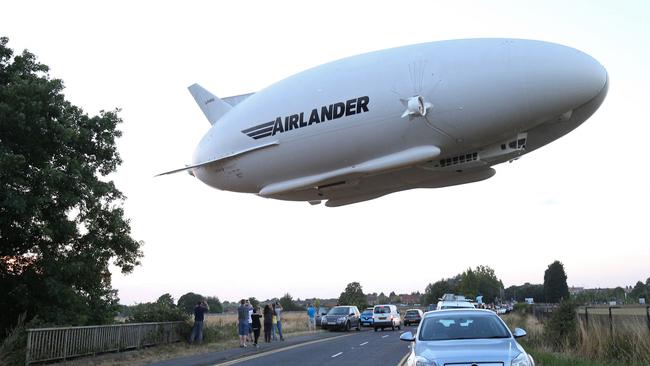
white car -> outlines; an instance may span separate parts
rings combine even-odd
[[[410,353],[405,365],[412,366],[432,366],[455,365],[459,366],[480,365],[535,366],[534,360],[515,339],[526,336],[525,330],[517,328],[511,332],[501,318],[493,312],[488,310],[455,309],[427,312],[417,330],[415,336],[410,332],[405,332],[399,338],[404,341],[412,342]]]
[[[463,296],[456,295],[450,294],[445,294],[440,300],[437,305],[436,310],[457,309],[473,309],[476,307],[470,301]]]

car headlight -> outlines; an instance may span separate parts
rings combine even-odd
[[[520,353],[512,359],[511,366],[532,366],[530,362],[530,360],[527,354],[522,352],[523,353]]]
[[[437,366],[437,364],[433,361],[431,361],[421,356],[416,356],[415,361],[415,366]]]

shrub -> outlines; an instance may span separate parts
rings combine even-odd
[[[532,305],[525,303],[515,303],[513,307],[513,311],[521,315],[531,314],[533,313],[533,309]]]
[[[549,345],[554,349],[558,351],[562,350],[567,347],[574,346],[577,344],[578,337],[577,328],[577,321],[576,304],[570,301],[562,301],[559,307],[553,311],[549,320],[545,326],[544,332],[545,338]]]
[[[126,322],[155,322],[178,321],[185,321],[189,319],[189,316],[177,307],[168,305],[163,303],[156,302],[154,303],[146,303],[138,304],[132,307],[131,308],[131,313]]]
[[[24,322],[26,314],[21,314],[18,319],[16,326],[8,332],[6,337],[5,337],[0,345],[0,365],[24,365],[25,361],[27,337],[26,327]]]

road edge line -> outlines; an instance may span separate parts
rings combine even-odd
[[[262,352],[247,356],[220,363],[214,364],[211,366],[227,366],[232,365],[265,356],[305,346],[313,344],[327,341],[341,338],[353,335],[354,334],[345,334],[342,335],[309,341],[293,345]]]
[[[406,359],[407,361],[409,354],[410,356],[410,352],[408,352],[398,363],[396,366],[402,366],[406,363]]]

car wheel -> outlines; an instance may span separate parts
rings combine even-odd
[[[394,331],[395,330],[395,326],[393,325],[392,324],[391,330]]]
[[[378,328],[376,327],[374,327],[374,331],[377,332],[378,330]]]
[[[409,323],[408,322],[404,322],[404,326],[408,326]]]
[[[348,332],[351,328],[350,322],[348,322],[350,321],[346,322],[345,329],[346,332]]]
[[[401,326],[399,324],[397,327],[398,330],[401,330]]]

